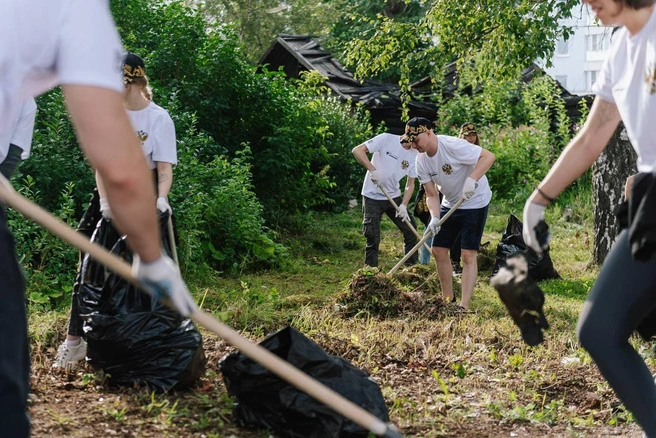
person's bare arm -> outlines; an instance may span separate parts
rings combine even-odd
[[[352,149],[352,152],[358,162],[366,168],[366,169],[371,171],[376,170],[375,166],[371,162],[368,157],[369,151],[364,143]]]
[[[172,164],[165,162],[156,162],[157,176],[158,183],[157,190],[158,190],[157,197],[168,197],[172,185],[173,177]]]
[[[617,127],[621,119],[615,104],[607,102],[597,97],[594,101],[589,115],[581,130],[570,142],[541,183],[540,188],[543,193],[552,198],[557,196],[592,165],[604,149]],[[548,204],[549,200],[536,190],[531,196],[530,200],[539,204]]]
[[[477,181],[487,172],[495,161],[495,157],[493,153],[485,149],[481,149],[481,154],[477,163],[473,171],[470,175],[470,177]]]
[[[150,172],[148,168],[138,140],[134,133],[124,108],[121,94],[108,89],[90,86],[76,85],[64,85],[62,88],[66,99],[66,103],[82,147],[93,168],[99,173],[108,200],[112,209],[113,217],[121,231],[128,235],[128,240],[131,246],[144,262],[150,262],[161,256],[159,230],[154,203],[155,196]]]
[[[428,182],[423,184],[425,190],[426,196],[426,205],[430,212],[432,217],[441,217],[440,203],[439,194],[436,185],[432,180]]]
[[[635,179],[636,174],[632,175],[631,175],[626,179],[624,192],[625,200],[628,200],[630,196],[631,190],[633,183],[634,177]]]

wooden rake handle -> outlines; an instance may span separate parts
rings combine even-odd
[[[264,348],[248,340],[226,325],[202,310],[196,310],[188,317],[195,322],[221,337],[227,342],[237,348],[244,354],[290,384],[318,400],[338,413],[376,435],[391,438],[401,438],[402,436],[393,425],[389,425],[336,392],[306,374]],[[25,198],[14,190],[6,179],[0,174],[0,200],[48,230],[53,234],[84,252],[146,293],[139,282],[132,274],[131,266],[127,262],[98,245],[93,243],[45,210]],[[174,308],[169,300],[165,298],[161,301],[168,306]]]
[[[427,232],[417,244],[388,272],[388,276],[392,274],[410,258],[419,248],[423,244],[428,240],[432,234]],[[442,216],[438,224],[440,226],[453,214],[464,201],[466,199],[462,198],[443,216]]]
[[[378,185],[379,188],[387,198],[389,201],[394,207],[397,212],[399,211],[399,207],[398,206],[393,199],[388,193],[382,186],[383,185]],[[419,239],[422,239],[422,234],[421,236],[412,224],[407,218],[403,218],[403,220],[409,227],[413,232]],[[430,254],[431,248],[424,242],[424,246],[429,252]]]

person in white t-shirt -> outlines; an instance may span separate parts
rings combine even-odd
[[[415,219],[407,212],[407,206],[411,199],[414,189],[416,177],[415,164],[415,157],[418,153],[412,149],[407,141],[401,142],[401,136],[385,133],[377,136],[353,148],[352,152],[358,162],[367,169],[362,189],[363,205],[363,234],[366,238],[365,257],[365,266],[377,267],[380,239],[380,224],[383,214],[387,215],[395,224],[403,234],[404,242],[404,250],[407,254],[417,243],[417,237],[404,219],[409,221],[416,227]],[[406,265],[417,264],[418,256],[416,252],[406,261]],[[380,188],[382,187],[399,207],[398,212]],[[407,176],[404,193],[401,197],[400,181]],[[372,154],[371,161],[368,154]]]
[[[36,101],[32,98],[23,103],[21,109],[16,116],[12,128],[13,134],[11,138],[9,148],[4,159],[0,164],[0,172],[5,178],[10,179],[21,160],[27,159],[30,154],[37,108]]]
[[[141,149],[152,172],[157,195],[156,205],[159,213],[171,215],[172,211],[167,199],[172,183],[172,166],[177,163],[176,137],[174,124],[168,112],[152,101],[152,94],[146,74],[144,61],[136,54],[127,52],[124,58],[123,81],[125,88],[124,103],[130,120],[137,137],[141,143]],[[79,302],[77,295],[80,283],[80,266],[74,287],[66,339],[59,347],[52,367],[70,370],[80,361],[85,359],[87,350],[86,342],[83,338],[83,321],[80,315]],[[106,226],[111,226],[112,213],[107,201],[102,179],[96,172],[98,205],[93,200],[81,223],[85,223],[95,216],[92,209],[98,208],[103,217],[109,222]],[[95,223],[92,219],[91,230],[95,229]]]
[[[453,273],[449,253],[456,239],[460,234],[463,266],[462,277],[462,295],[460,305],[464,310],[468,310],[478,274],[477,257],[492,195],[485,173],[496,160],[493,154],[477,145],[456,137],[435,134],[430,120],[417,116],[406,123],[405,136],[419,153],[416,159],[416,165],[418,177],[426,192],[426,203],[432,217],[427,227],[428,232],[433,233],[432,253],[434,257],[444,300],[455,302],[453,287]],[[455,212],[439,227],[438,223],[441,216],[451,209],[462,198],[466,199]],[[444,195],[440,206],[439,191]]]
[[[641,322],[656,309],[656,259],[651,252],[641,253],[643,249],[654,246],[656,211],[656,184],[642,196],[642,181],[648,181],[656,171],[656,55],[656,16],[654,0],[585,0],[591,7],[599,21],[605,25],[623,25],[613,36],[608,56],[593,87],[596,96],[585,124],[569,144],[526,203],[524,209],[523,233],[526,244],[540,254],[549,242],[538,242],[535,227],[544,219],[545,207],[592,165],[604,149],[621,121],[637,154],[639,175],[633,181],[629,204],[639,205],[629,229],[621,231],[605,260],[581,312],[578,325],[578,336],[581,344],[589,353],[619,398],[632,413],[648,437],[656,437],[656,386],[649,369],[640,355],[628,340]]]
[[[139,56],[127,51],[124,61],[124,79],[125,91],[124,104],[131,122],[140,141],[142,150],[149,166],[154,172],[155,176],[157,199],[157,207],[160,212],[173,212],[167,200],[171,188],[173,179],[172,165],[177,164],[177,152],[175,127],[172,119],[167,111],[152,101],[152,93],[146,73],[144,61]],[[111,213],[105,198],[101,179],[97,178],[98,187],[100,195],[100,208],[106,218],[111,218]]]
[[[127,235],[131,247],[137,255],[132,268],[136,278],[152,291],[169,297],[183,315],[191,314],[197,307],[172,260],[162,254],[150,173],[123,105],[124,86],[121,81],[121,63],[123,50],[106,1],[72,0],[63,1],[43,0],[3,0],[0,4],[0,158],[4,160],[13,134],[9,126],[24,101],[60,83],[79,140],[89,161],[102,177],[114,218],[121,230]],[[4,214],[0,209],[0,417],[0,430],[3,436],[18,438],[29,437],[30,431],[27,404],[30,371],[25,306],[25,283]]]

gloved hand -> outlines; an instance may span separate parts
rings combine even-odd
[[[428,231],[434,235],[437,235],[440,230],[441,226],[439,224],[440,218],[438,217],[432,217],[429,223],[426,228]]]
[[[163,213],[167,212],[172,215],[172,210],[165,197],[158,197],[157,200],[157,208],[159,212]]]
[[[379,184],[381,180],[381,176],[379,171],[377,170],[370,171],[370,178],[373,183],[377,185]]]
[[[110,220],[112,219],[111,210],[108,202],[106,198],[100,198],[99,201],[100,207],[100,211],[102,215],[106,220]]]
[[[159,299],[164,296],[169,298],[175,307],[183,316],[187,316],[197,309],[197,305],[191,296],[184,282],[181,277],[180,271],[171,258],[163,254],[157,259],[148,263],[142,262],[136,254],[132,266],[132,273],[155,298]]]
[[[400,219],[405,221],[405,220],[409,221],[410,220],[407,208],[404,204],[400,204],[396,213],[396,217],[400,218]]]
[[[464,184],[462,197],[466,200],[469,200],[474,194],[478,184],[477,183],[473,178],[469,177],[468,177]]]
[[[528,200],[525,205],[523,212],[523,237],[526,245],[538,254],[541,254],[548,246],[549,237],[548,228],[544,220],[545,216],[545,210],[546,206]]]
[[[529,345],[534,346],[540,344],[544,339],[542,330],[548,329],[549,325],[543,311],[543,307],[545,300],[543,292],[528,273],[529,259],[521,252],[509,256],[506,260],[506,265],[501,267],[497,273],[490,280],[491,285],[497,290],[498,294],[516,325],[520,328],[523,340]]]

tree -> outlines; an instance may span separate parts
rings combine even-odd
[[[624,198],[624,183],[627,177],[637,172],[636,162],[637,156],[627,137],[624,125],[620,124],[615,133],[593,167],[593,201],[594,227],[593,262],[597,264],[603,263],[618,235],[618,223],[614,213],[617,207]]]
[[[276,0],[187,0],[187,3],[198,5],[206,18],[220,26],[234,26],[247,60],[254,65],[262,56],[278,34],[284,33],[297,34],[321,35],[326,34],[336,18],[335,1],[299,0],[280,1]]]
[[[567,39],[571,32],[571,28],[560,26],[559,20],[570,17],[579,0],[549,1],[514,0],[431,0],[425,10],[425,14],[414,21],[404,21],[380,14],[372,25],[359,37],[352,40],[348,46],[346,64],[354,67],[358,77],[370,77],[379,75],[395,67],[400,71],[399,83],[405,93],[410,93],[410,83],[426,74],[430,75],[436,83],[443,77],[444,66],[456,61],[462,81],[475,86],[488,84],[500,80],[517,78],[520,71],[536,59],[551,59],[554,49],[554,41],[560,37]]]

